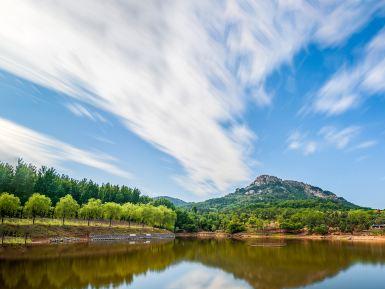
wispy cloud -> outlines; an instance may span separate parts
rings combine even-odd
[[[365,141],[360,143],[353,148],[353,149],[357,150],[355,149],[365,149],[370,148],[377,145],[378,143],[377,141],[373,140],[367,140],[369,141]]]
[[[291,133],[288,138],[287,141],[288,146],[286,147],[290,150],[294,150],[302,152],[303,155],[307,156],[313,154],[317,151],[318,147],[318,143],[316,141],[312,140],[308,140],[306,134],[303,134],[298,131],[294,131],[296,132]]]
[[[116,160],[110,156],[100,153],[92,153],[87,150],[83,150],[58,140],[54,138],[40,133],[0,117],[0,156],[1,160],[11,162],[20,157],[37,165],[44,165],[53,166],[60,165],[66,162],[72,162],[101,170],[111,174],[125,178],[131,178],[131,174],[115,165],[114,163]]]
[[[305,132],[301,132],[297,130],[291,133],[287,139],[287,149],[301,152],[304,156],[310,155],[318,151],[321,151],[328,148],[334,148],[340,150],[352,151],[366,149],[370,148],[376,145],[377,141],[373,140],[363,141],[359,142],[359,136],[362,130],[362,128],[358,126],[350,126],[342,128],[338,128],[334,126],[324,126],[315,134],[309,134]]]
[[[354,67],[345,67],[341,69],[325,83],[317,93],[312,105],[312,111],[323,113],[330,115],[338,115],[356,107],[364,101],[366,96],[385,91],[385,28],[377,34],[377,36],[366,46],[361,60]]]
[[[65,105],[69,111],[75,115],[80,117],[84,117],[89,119],[93,121],[107,122],[107,121],[103,116],[96,112],[91,111],[86,108],[83,106],[77,103],[69,103]]]
[[[31,1],[5,0],[0,2],[0,67],[37,83],[63,92],[82,102],[116,115],[131,130],[154,146],[178,160],[187,175],[179,177],[187,188],[202,193],[226,190],[231,184],[247,179],[250,174],[243,148],[247,147],[251,142],[233,138],[236,127],[244,127],[240,121],[246,100],[249,94],[257,105],[270,105],[273,97],[265,91],[264,84],[269,74],[284,63],[289,63],[297,52],[312,41],[324,46],[337,45],[365,23],[374,12],[384,2],[378,1],[369,6],[367,2],[317,1],[155,1]],[[89,117],[86,111],[73,106],[72,113]],[[242,133],[250,141],[252,133],[246,126]],[[307,151],[309,155],[316,147],[309,143]]]
[[[325,141],[330,144],[333,145],[338,149],[343,149],[347,147],[356,136],[360,133],[361,129],[360,127],[356,126],[351,126],[344,128],[340,130],[335,127],[331,126],[326,126],[322,128],[321,129],[319,133],[319,134],[324,137]]]

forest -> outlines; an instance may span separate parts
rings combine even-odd
[[[198,206],[190,203],[180,206],[176,206],[166,198],[158,198],[154,199],[142,194],[139,189],[126,186],[119,186],[108,183],[100,185],[91,180],[85,179],[79,181],[66,175],[61,175],[53,168],[42,167],[38,169],[33,164],[28,164],[20,159],[15,167],[6,163],[0,163],[0,209],[1,217],[16,217],[31,218],[33,223],[36,217],[54,217],[62,219],[63,223],[69,218],[78,218],[88,220],[88,223],[100,219],[107,219],[110,223],[115,220],[124,220],[181,232],[220,231],[232,233],[243,232],[273,232],[278,230],[288,233],[294,233],[305,232],[319,234],[326,234],[336,232],[351,233],[369,230],[373,224],[385,224],[385,212],[378,210],[357,207],[340,206],[321,200],[311,200],[279,201],[260,203],[249,206],[247,210],[243,207],[234,207],[224,210],[216,207]]]

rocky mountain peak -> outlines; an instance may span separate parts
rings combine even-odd
[[[262,185],[272,183],[279,182],[283,181],[279,178],[274,176],[268,175],[260,175],[253,181],[251,185]]]

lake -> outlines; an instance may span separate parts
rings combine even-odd
[[[282,246],[270,246],[271,241],[196,240],[192,239],[176,239],[176,240],[142,244],[122,243],[94,243],[47,245],[24,247],[2,248],[0,252],[0,288],[25,289],[40,288],[48,289],[81,288],[180,289],[244,289],[248,288],[265,289],[298,288],[313,289],[356,289],[360,288],[371,289],[385,288],[385,244],[314,241],[278,241]]]

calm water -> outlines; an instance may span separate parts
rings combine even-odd
[[[177,240],[169,242],[137,245],[124,243],[74,244],[0,250],[0,288],[18,288],[22,289],[37,288],[55,289],[74,288],[108,288],[185,289],[241,289],[245,288],[266,289],[295,288],[318,289],[354,289],[358,288],[369,289],[385,288],[385,246],[378,244],[359,244],[313,241],[291,241],[284,247],[263,247],[249,246],[257,242],[240,242],[228,240],[219,241],[213,240]]]

